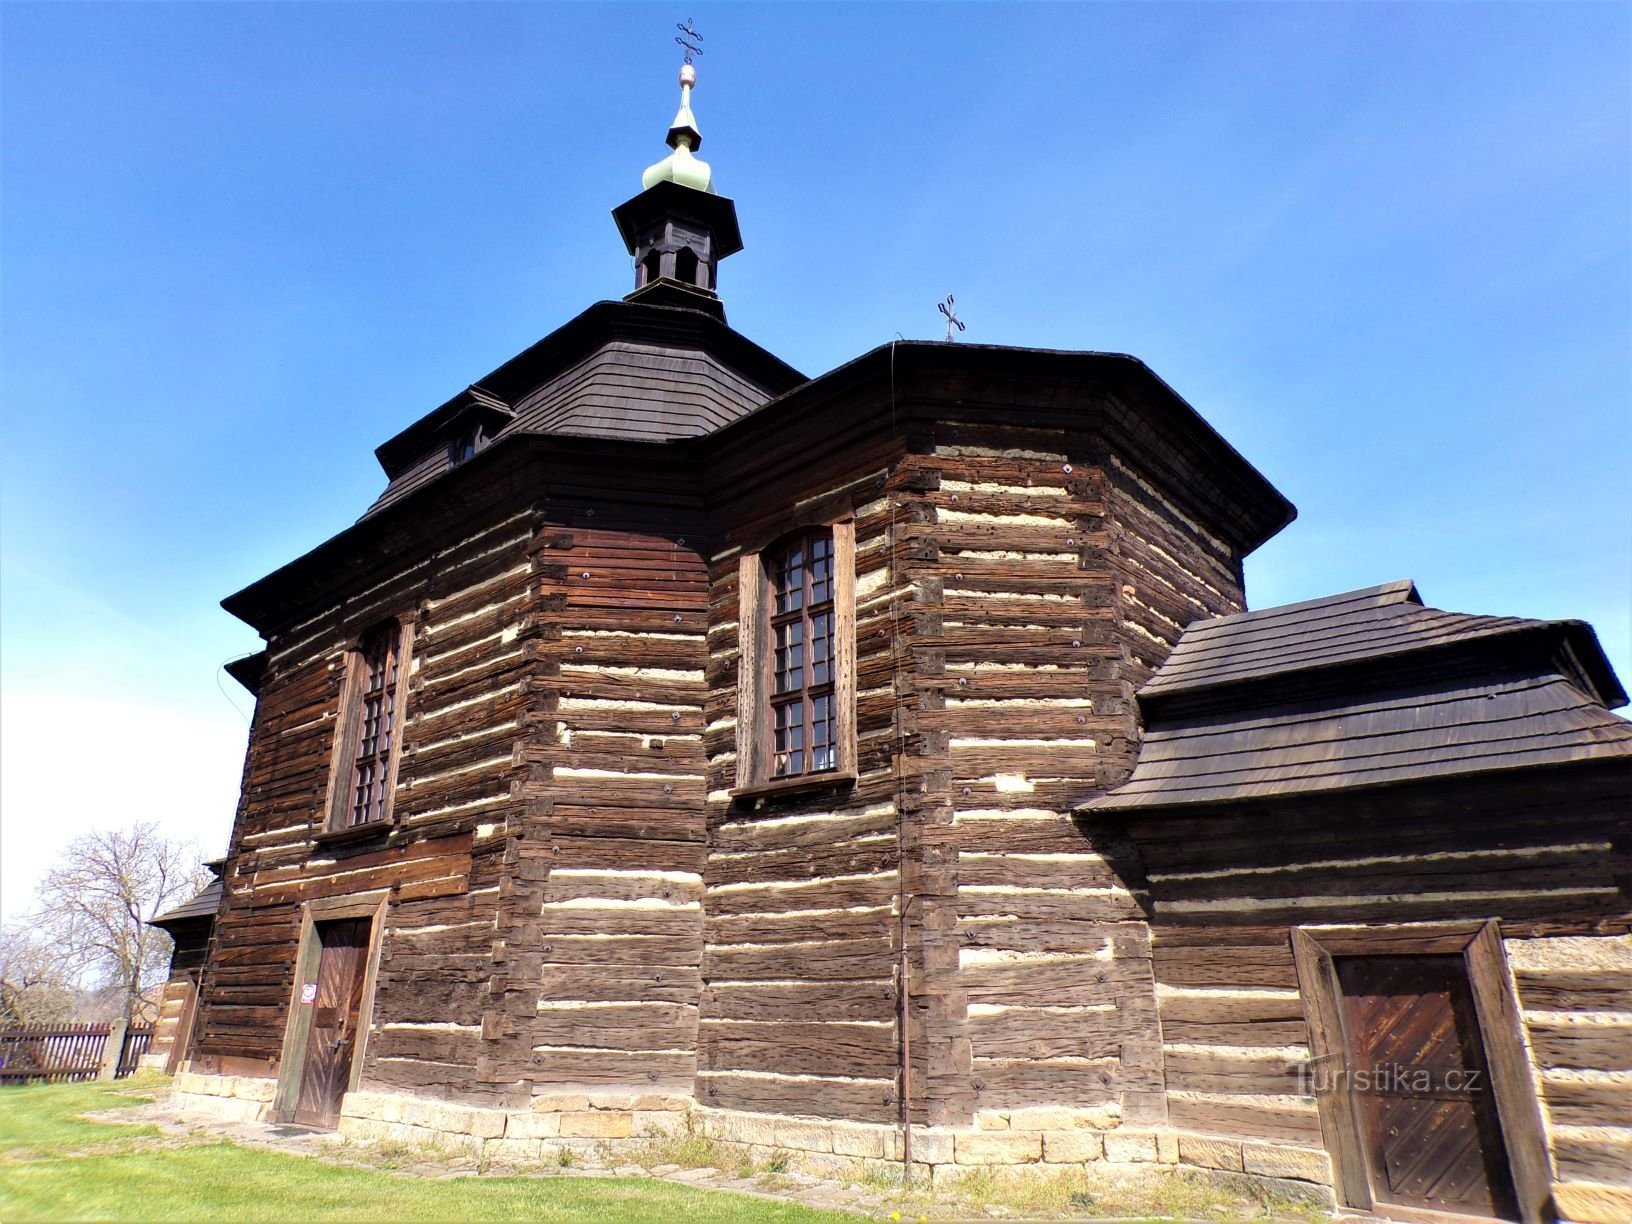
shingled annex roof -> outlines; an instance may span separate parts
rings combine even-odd
[[[154,918],[148,925],[166,928],[193,920],[214,918],[220,907],[224,887],[221,878],[216,877],[192,898]]]
[[[1579,621],[1543,621],[1451,613],[1423,606],[1412,582],[1402,581],[1322,599],[1201,622],[1186,630],[1168,660],[1138,695],[1148,728],[1132,775],[1126,784],[1083,805],[1084,810],[1147,808],[1266,798],[1514,768],[1632,758],[1632,724],[1608,712],[1627,701],[1590,627]]]

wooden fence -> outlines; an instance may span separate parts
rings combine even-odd
[[[66,1026],[32,1025],[0,1029],[0,1085],[93,1080],[104,1077],[109,1069],[109,1042],[117,1030],[121,1038],[119,1057],[112,1078],[130,1075],[151,1044],[154,1027],[127,1027],[122,1023]]]

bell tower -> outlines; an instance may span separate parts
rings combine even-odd
[[[613,217],[633,261],[635,284],[625,300],[703,308],[724,319],[724,309],[716,292],[718,262],[742,249],[734,202],[716,193],[709,165],[694,155],[703,140],[690,105],[697,72],[688,55],[679,75],[681,104],[665,140],[673,152],[643,172],[643,192],[613,210]]]

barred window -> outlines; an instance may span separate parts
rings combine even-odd
[[[407,646],[408,627],[395,621],[368,632],[349,659],[348,691],[341,737],[331,827],[350,828],[381,822],[388,818],[395,771],[401,700],[401,662]]]

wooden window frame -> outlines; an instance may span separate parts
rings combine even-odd
[[[747,799],[844,787],[856,781],[856,580],[854,519],[847,518],[827,523],[816,523],[786,534],[765,549],[743,554],[739,560],[737,759],[737,786],[729,792],[733,799]],[[774,581],[768,567],[785,544],[820,531],[830,532],[833,546],[833,638],[832,649],[835,763],[832,768],[780,777],[774,775],[774,737],[772,703],[775,688]]]
[[[1309,1031],[1311,1057],[1317,1061],[1344,1062],[1348,1049],[1334,956],[1463,955],[1498,1117],[1522,1221],[1537,1224],[1549,1219],[1553,1175],[1519,1012],[1497,920],[1467,923],[1429,923],[1382,927],[1294,927],[1291,936],[1300,994]],[[1359,1117],[1340,1077],[1317,1077],[1316,1100],[1324,1142],[1333,1164],[1335,1192],[1340,1205],[1367,1211],[1375,1207]],[[1386,1204],[1388,1214],[1424,1220],[1466,1220],[1473,1218]]]
[[[407,724],[408,681],[412,663],[413,625],[408,616],[374,625],[354,642],[345,655],[346,672],[333,746],[328,790],[325,800],[325,820],[320,836],[329,839],[362,837],[394,826],[394,809],[403,734]],[[353,807],[356,768],[367,675],[366,649],[375,635],[395,632],[396,676],[392,689],[393,733],[386,761],[381,815],[376,819],[354,825],[347,822]]]
[[[359,1087],[372,1021],[372,1011],[387,908],[392,893],[388,888],[341,897],[315,899],[302,904],[300,933],[297,943],[296,970],[291,990],[277,1081],[271,1113],[274,1121],[285,1123],[292,1122],[301,1085],[313,1009],[300,1003],[303,987],[316,982],[323,947],[316,928],[319,923],[348,919],[370,919],[372,924],[365,968],[362,999],[358,1016],[357,1041],[349,1074],[347,1092],[354,1091]]]
[[[450,436],[447,445],[448,466],[453,469],[471,460],[485,448],[489,440],[484,424],[477,422]],[[464,453],[468,444],[469,454]]]

